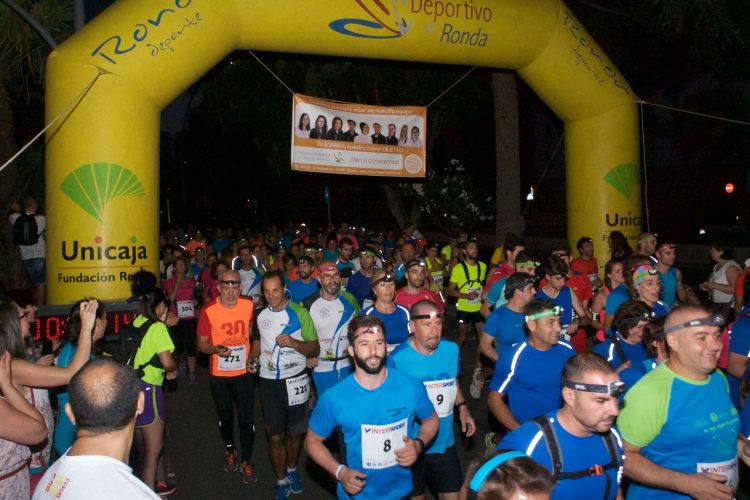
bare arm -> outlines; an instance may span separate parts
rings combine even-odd
[[[728,358],[727,371],[731,374],[738,379],[742,380],[748,360],[748,357],[735,353],[730,352]]]
[[[26,445],[33,445],[41,442],[47,438],[47,428],[42,416],[25,398],[12,383],[11,366],[11,357],[7,351],[0,356],[0,389],[6,400],[0,399],[0,438]]]
[[[495,391],[491,391],[488,400],[488,405],[493,414],[503,426],[505,426],[509,431],[513,431],[520,426],[520,424],[511,413],[504,399],[504,394]]]
[[[319,436],[309,429],[305,438],[305,449],[308,455],[321,467],[335,477],[337,470],[341,464],[333,456],[324,443],[326,438]],[[366,485],[366,475],[357,470],[343,466],[337,479],[341,481],[343,487],[348,494],[355,495],[361,491]]]
[[[494,363],[496,363],[499,355],[493,344],[494,342],[494,337],[486,333],[483,333],[480,339],[480,352],[486,356]]]
[[[282,334],[276,337],[277,344],[281,347],[290,347],[298,352],[308,358],[313,358],[319,356],[320,345],[318,340],[297,340],[287,334]]]
[[[459,419],[461,426],[461,430],[467,437],[471,437],[476,432],[476,425],[467,405],[460,403],[465,403],[465,399],[460,385],[456,378],[456,385],[457,391],[455,403],[458,407]]]
[[[724,484],[725,476],[707,473],[687,474],[662,467],[642,456],[640,452],[641,448],[624,441],[625,458],[624,467],[625,475],[640,483],[651,487],[675,491],[697,499],[722,498],[731,499],[733,491],[731,486]]]

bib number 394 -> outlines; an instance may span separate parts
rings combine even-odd
[[[288,400],[289,407],[305,403],[309,400],[309,378],[307,374],[304,374],[297,377],[286,379]]]
[[[408,419],[404,419],[390,424],[382,425],[362,425],[361,430],[362,452],[362,460],[363,468],[368,469],[383,469],[397,465],[395,451],[405,445],[404,438],[407,434]]]
[[[247,356],[244,344],[240,346],[235,346],[229,347],[231,352],[227,357],[218,356],[218,369],[221,371],[234,371],[244,369],[246,368]]]
[[[195,317],[194,309],[192,300],[188,300],[184,301],[177,301],[176,306],[179,319],[187,318],[191,318]]]

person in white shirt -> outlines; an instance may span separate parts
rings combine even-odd
[[[98,358],[90,361],[72,378],[68,387],[69,401],[65,406],[65,412],[77,428],[77,438],[69,450],[47,470],[39,483],[32,500],[44,500],[49,499],[68,500],[102,498],[110,500],[159,499],[158,495],[132,474],[132,470],[127,464],[134,433],[136,417],[143,412],[144,400],[136,373],[132,368],[107,358]]]

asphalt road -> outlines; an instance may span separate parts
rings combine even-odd
[[[180,377],[178,389],[174,392],[166,394],[166,406],[167,434],[165,438],[164,467],[169,482],[177,483],[177,492],[169,497],[176,500],[192,500],[233,498],[274,499],[275,480],[268,455],[267,439],[265,435],[259,393],[256,388],[255,409],[256,437],[253,458],[258,482],[252,485],[243,484],[239,472],[231,473],[223,471],[224,452],[219,432],[217,415],[209,392],[207,369],[199,365],[197,371],[198,384],[188,386],[186,379]],[[475,437],[467,440],[462,438],[456,425],[457,448],[463,466],[484,449],[484,435],[487,430],[486,384],[481,400],[471,400],[468,393],[473,365],[473,356],[465,355],[464,369],[460,381],[478,427]],[[290,495],[291,499],[320,499],[335,498],[335,484],[332,478],[307,457],[303,450],[300,460],[299,469],[305,484],[304,492],[298,495]],[[449,327],[445,338],[455,338],[455,319],[448,318]],[[464,347],[467,354],[476,349],[476,341],[472,340]],[[235,437],[239,446],[239,434],[236,430]]]

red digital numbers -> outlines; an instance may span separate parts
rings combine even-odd
[[[68,319],[68,315],[56,315],[54,316],[36,317],[35,322],[30,325],[30,331],[32,339],[38,343],[42,338],[52,340],[60,338],[64,336],[65,324]],[[107,327],[105,335],[119,334],[125,328],[131,324],[137,313],[130,311],[116,311],[114,312],[107,312]]]

